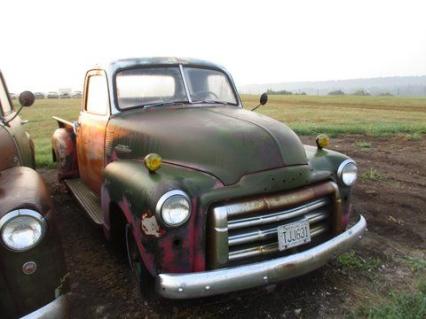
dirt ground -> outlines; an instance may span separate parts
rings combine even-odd
[[[107,244],[101,231],[92,224],[71,196],[63,191],[56,182],[54,170],[41,170],[51,189],[58,213],[68,269],[70,273],[72,298],[72,318],[162,318],[166,317],[189,318],[341,318],[356,308],[392,290],[409,289],[415,284],[415,273],[405,261],[407,256],[415,258],[425,258],[426,244],[426,137],[411,139],[403,136],[384,138],[375,138],[363,136],[349,136],[332,139],[330,148],[346,153],[358,162],[360,169],[360,177],[354,191],[353,208],[356,213],[360,212],[368,219],[368,233],[355,250],[356,260],[361,261],[361,267],[352,266],[335,260],[311,274],[275,285],[206,299],[176,302],[157,298],[143,300],[137,293],[126,264]],[[313,144],[314,137],[304,137],[303,142]]]

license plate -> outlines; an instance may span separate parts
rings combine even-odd
[[[311,242],[309,222],[310,221],[306,220],[299,221],[284,225],[278,227],[278,236],[279,250],[281,251],[307,243]]]

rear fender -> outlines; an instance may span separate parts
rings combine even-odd
[[[76,147],[76,137],[72,123],[58,118],[54,118],[58,121],[59,128],[55,130],[55,131],[52,137],[52,152],[53,160],[58,163],[58,179],[62,180],[66,178],[74,178],[79,176],[78,167]]]

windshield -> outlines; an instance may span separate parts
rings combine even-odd
[[[4,116],[10,113],[11,111],[11,106],[8,99],[7,92],[3,83],[3,79],[2,78],[0,74],[0,108]]]
[[[234,93],[227,77],[224,73],[216,70],[191,67],[184,68],[185,79],[186,79],[192,102],[203,101],[218,101],[236,105],[237,103]]]
[[[155,68],[141,68],[125,70],[118,73],[116,79],[116,87],[118,103],[121,109],[125,109],[152,104],[168,103],[172,102],[187,101],[187,97],[185,91],[182,78],[179,67],[157,67]]]
[[[116,90],[118,105],[120,109],[128,109],[136,107],[161,106],[166,104],[185,103],[219,103],[238,105],[237,100],[228,78],[223,72],[211,69],[192,67],[182,67],[183,75],[179,66],[170,66],[168,67],[145,67],[129,69],[118,72],[116,78]]]

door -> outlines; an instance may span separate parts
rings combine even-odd
[[[110,112],[110,105],[107,81],[104,71],[98,70],[92,70],[87,74],[85,84],[85,92],[83,106],[79,118],[77,132],[77,153],[80,178],[95,194],[99,195],[102,182],[102,175],[105,164],[105,134]]]

